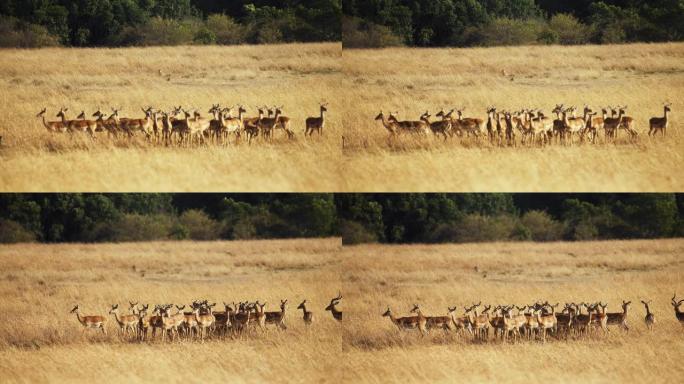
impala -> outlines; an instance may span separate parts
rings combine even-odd
[[[669,125],[669,115],[671,111],[671,105],[672,104],[668,103],[664,105],[664,117],[654,117],[649,120],[649,136],[654,135],[659,131],[662,133],[662,137],[666,135],[666,131]]]
[[[645,318],[644,319],[646,325],[649,330],[652,330],[655,323],[655,318],[654,314],[650,311],[649,305],[651,301],[645,301],[641,300],[641,303],[645,306],[646,314]]]
[[[233,311],[231,320],[234,331],[241,331],[245,329],[250,324],[251,316],[251,311],[246,308],[244,303],[240,303],[239,305],[235,305],[233,302],[234,313]]]
[[[633,118],[624,114],[628,106],[618,106],[619,111],[623,116],[621,123],[615,131],[615,137],[617,140],[618,130],[623,129],[627,131],[630,135],[632,139],[637,138],[638,134],[635,129],[635,123]],[[615,113],[615,111],[612,112]]]
[[[67,131],[66,126],[63,121],[46,121],[45,118],[46,108],[43,108],[35,117],[42,117],[42,122],[44,126],[49,132],[54,133],[63,133]]]
[[[583,140],[584,136],[585,129],[587,125],[587,117],[585,113],[584,118],[580,118],[576,117],[569,118],[567,112],[569,111],[573,113],[573,115],[576,110],[575,106],[562,111],[563,120],[564,126],[563,134],[569,134],[570,141],[570,145],[574,144],[573,143],[573,139],[574,135],[580,136],[580,140]]]
[[[116,304],[111,306],[109,313],[114,315],[115,319],[118,324],[120,328],[120,335],[125,337],[129,330],[137,337],[137,326],[139,319],[137,315],[123,315],[119,316],[118,311],[118,304]]]
[[[398,128],[393,120],[390,120],[386,119],[384,114],[381,110],[380,113],[376,116],[374,120],[377,121],[381,121],[383,125],[388,131],[390,135],[390,137],[398,135],[397,134]]]
[[[313,314],[312,312],[307,310],[306,307],[306,299],[302,301],[297,308],[298,309],[302,309],[303,315],[303,319],[304,323],[308,325],[312,324],[313,320]]]
[[[386,311],[381,315],[384,317],[389,317],[392,323],[397,326],[401,330],[405,330],[414,329],[418,328],[418,316],[395,317],[394,316],[389,306]]]
[[[478,139],[482,135],[485,124],[484,120],[477,118],[463,118],[463,112],[466,108],[456,109],[458,117],[456,123],[462,131],[465,131],[468,135],[471,133],[475,134]]]
[[[470,311],[467,312],[471,314],[469,320],[473,328],[474,335],[473,335],[475,339],[482,339],[487,340],[489,337],[489,330],[491,326],[489,310],[491,309],[491,306],[485,306],[485,307],[481,314],[478,315],[477,308],[480,304],[472,306]]]
[[[315,130],[321,135],[325,124],[325,119],[324,115],[327,111],[327,103],[323,104],[320,104],[319,109],[320,115],[317,117],[308,117],[305,121],[305,136],[307,135],[311,136]]]
[[[414,121],[400,121],[395,117],[398,115],[398,111],[393,113],[391,113],[387,120],[393,121],[397,129],[396,131],[397,133],[406,132],[410,133],[415,134],[427,135],[429,128],[428,124],[424,120]]]
[[[682,300],[677,301],[676,298],[676,291],[671,300],[671,303],[675,311],[675,315],[680,324],[684,326],[684,312],[680,311],[680,306],[684,303],[684,299]]]
[[[414,304],[414,305],[413,309],[409,312],[414,313],[416,313],[417,321],[417,327],[423,336],[428,333],[427,326],[427,318],[423,315],[421,310],[418,304]]]
[[[258,121],[257,119],[256,125],[259,130],[264,138],[271,140],[273,131],[280,115],[277,111],[273,118],[269,117],[264,117],[263,108],[258,108],[259,116]]]
[[[604,123],[605,136],[607,141],[609,137],[617,138],[617,131],[622,123],[623,115],[623,111],[621,108],[617,118],[613,117],[605,118]],[[611,108],[611,112],[615,113],[615,110]]]
[[[233,117],[229,116],[228,118],[224,118],[223,123],[223,130],[226,140],[228,140],[228,136],[233,132],[236,136],[236,141],[239,139],[241,130],[242,130],[244,125],[243,120],[243,115],[246,111],[242,105],[238,105],[238,117]]]
[[[334,319],[338,321],[342,321],[343,316],[343,312],[337,309],[336,307],[339,303],[342,298],[341,292],[337,294],[339,295],[331,300],[329,304],[325,309],[326,311],[330,311]]]
[[[102,333],[106,335],[106,331],[105,326],[107,321],[105,317],[100,315],[93,315],[81,316],[80,312],[79,305],[76,305],[69,313],[75,313],[79,322],[83,327],[83,333],[87,329],[101,329]]]
[[[454,314],[457,308],[458,307],[447,307],[447,316],[433,316],[427,317],[426,325],[427,329],[442,329],[445,331],[451,331],[454,327]]]
[[[105,130],[109,136],[118,137],[118,124],[115,116],[118,116],[118,111],[113,109],[113,114],[106,119],[104,117],[104,113],[99,109],[93,113],[92,117],[96,117],[97,129],[98,131]]]
[[[631,301],[625,302],[623,299],[622,306],[623,312],[613,313],[606,313],[607,319],[607,325],[611,326],[616,325],[622,327],[624,330],[629,331],[629,327],[627,323],[627,313],[629,308],[631,304]]]
[[[550,314],[541,314],[542,311],[540,310],[537,315],[537,320],[540,326],[540,330],[542,334],[542,339],[545,343],[546,339],[547,330],[551,329],[554,330],[554,333],[557,333],[557,320],[555,310],[559,304],[551,305],[547,302],[539,308],[542,309],[547,306],[550,308]]]
[[[214,326],[215,318],[212,313],[212,308],[215,304],[210,305],[205,301],[202,306],[198,306],[193,309],[194,317],[198,327],[200,334],[200,339],[202,343],[210,327]],[[207,314],[200,314],[200,309],[206,310]]]
[[[86,120],[66,120],[66,113],[68,110],[68,108],[62,108],[56,116],[61,118],[62,122],[69,132],[84,132],[93,135],[98,124],[94,121]]]
[[[452,125],[451,120],[443,119],[439,121],[433,122],[429,122],[430,114],[426,111],[421,118],[421,120],[425,121],[434,135],[442,134],[445,142],[448,137],[447,135],[451,130]],[[440,111],[435,117],[445,117],[444,111]]]
[[[287,135],[289,139],[294,139],[294,133],[290,127],[290,118],[284,115],[282,111],[283,106],[278,107],[274,107],[275,114],[279,116],[276,121],[275,129],[283,129]],[[269,109],[269,117],[271,113]],[[322,134],[322,128],[321,131]]]
[[[285,316],[287,305],[287,300],[281,300],[280,311],[265,312],[265,324],[273,324],[284,330],[287,328],[284,321],[285,320]]]

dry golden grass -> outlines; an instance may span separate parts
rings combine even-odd
[[[588,242],[584,243],[510,243],[400,246],[370,245],[344,247],[344,292],[347,296],[343,345],[347,378],[354,382],[444,382],[448,381],[471,382],[678,382],[684,372],[681,360],[684,356],[684,331],[676,321],[670,299],[673,291],[683,294],[684,260],[680,257],[684,250],[684,239],[673,240]],[[549,341],[545,346],[538,342],[473,344],[470,340],[433,331],[423,339],[416,332],[401,332],[386,318],[379,316],[390,306],[397,316],[405,315],[413,303],[420,303],[426,315],[445,315],[447,306],[459,305],[457,315],[463,315],[463,306],[479,301],[496,304],[530,303],[540,299],[555,302],[602,300],[609,303],[608,312],[619,311],[622,298],[634,302],[627,317],[632,329],[627,333],[613,328],[608,336],[598,335],[587,340]],[[653,332],[648,332],[643,321],[645,314],[640,298],[650,298],[657,322]]]
[[[336,43],[222,47],[160,47],[156,48],[0,50],[0,131],[1,191],[332,191],[337,189],[338,162],[340,151],[339,139],[342,129],[333,93],[340,80],[341,45]],[[47,120],[53,121],[59,107],[68,106],[73,119],[83,109],[90,115],[98,108],[123,107],[122,116],[141,117],[140,107],[150,105],[167,110],[173,105],[197,108],[205,115],[211,104],[218,102],[224,105],[245,104],[249,116],[256,115],[255,105],[285,105],[284,111],[291,119],[297,139],[291,143],[279,129],[272,144],[260,142],[227,147],[189,148],[162,148],[149,146],[141,139],[134,143],[112,142],[102,133],[95,144],[86,138],[49,134],[35,115],[47,106]],[[303,138],[305,117],[318,115],[318,103],[323,100],[331,101],[324,137]]]
[[[677,175],[684,164],[684,136],[680,132],[679,114],[684,108],[684,44],[642,44],[611,46],[553,47],[519,47],[468,49],[423,49],[343,50],[344,87],[338,92],[346,142],[343,191],[522,191],[599,191],[681,191],[684,187],[684,180]],[[380,123],[373,120],[380,110],[400,112],[400,119],[416,120],[427,109],[434,115],[440,108],[467,107],[465,115],[486,119],[485,107],[492,104],[500,109],[542,108],[548,115],[557,102],[581,107],[586,103],[596,108],[607,105],[626,104],[630,115],[636,119],[640,139],[637,144],[629,144],[623,131],[617,144],[590,146],[531,148],[504,148],[453,141],[446,143],[434,137],[418,139],[406,136],[389,144],[387,131]],[[673,101],[673,120],[666,139],[648,139],[648,118],[663,114],[662,102]],[[502,75],[502,70],[514,76],[514,80]]]
[[[163,242],[84,245],[5,245],[0,247],[0,309],[6,316],[0,331],[0,373],[3,382],[69,381],[83,382],[97,380],[121,382],[196,382],[202,380],[240,382],[319,382],[336,375],[340,368],[341,326],[323,309],[340,288],[338,269],[340,239],[305,240],[292,240],[217,242]],[[171,302],[186,303],[204,296],[218,302],[259,298],[268,302],[267,310],[276,308],[281,298],[288,298],[287,330],[282,332],[274,329],[243,336],[234,340],[163,344],[159,341],[143,344],[123,342],[116,336],[114,317],[107,315],[110,304],[118,302],[123,306],[129,299],[150,303]],[[108,337],[90,331],[83,336],[75,315],[68,313],[75,303],[79,303],[83,314],[102,314],[109,316]],[[305,297],[310,304],[308,309],[314,312],[314,323],[309,329],[305,326],[296,307]]]

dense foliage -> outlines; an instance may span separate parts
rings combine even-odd
[[[267,43],[301,41],[340,41],[340,26],[341,4],[339,0],[243,0],[221,1],[199,0],[3,0],[0,4],[0,30],[17,31],[12,34],[0,34],[0,46],[16,46],[25,47],[53,45],[57,42],[69,46],[96,46],[186,44],[212,44]]]
[[[577,0],[573,1],[559,0],[343,0],[344,25],[357,27],[352,31],[343,33],[343,43],[345,47],[378,46],[377,39],[361,39],[358,35],[377,35],[377,31],[387,27],[395,37],[389,36],[385,45],[395,45],[396,36],[406,45],[427,46],[466,46],[489,45],[609,43],[644,41],[681,41],[684,37],[684,3],[679,0]]]
[[[1,194],[0,199],[0,242],[14,242],[21,241],[64,242],[133,241],[176,239],[210,240],[218,239],[284,238],[299,237],[322,237],[335,235],[336,218],[334,200],[331,194],[151,194]]]
[[[660,238],[684,235],[684,195],[662,194],[602,194],[596,195],[576,194],[339,194],[335,198],[340,225],[339,229],[345,243],[373,242],[405,243],[424,242],[430,243],[453,242],[530,240],[539,241],[647,238]]]

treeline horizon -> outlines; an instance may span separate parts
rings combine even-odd
[[[684,194],[502,194],[491,193],[487,194],[335,194],[339,229],[344,244],[373,243],[460,243],[506,241],[568,241],[646,239],[680,237],[684,236]]]
[[[100,47],[197,44],[202,45],[268,44],[273,43],[341,41],[340,19],[342,6],[339,0],[234,0],[227,2],[203,0],[5,0],[0,5],[0,47],[30,48],[47,46]]]
[[[684,8],[678,0],[578,0],[574,1],[554,0],[343,0],[343,48],[374,48],[392,46],[444,47],[505,46],[547,44],[579,45],[584,44],[610,44],[636,42],[659,42],[682,41],[684,37]]]
[[[590,240],[671,238],[684,236],[684,194],[308,194],[153,194],[50,193],[46,194],[0,194],[0,243],[33,242],[59,243],[64,242],[118,242],[164,240],[218,240],[341,237],[343,244],[374,243],[453,243],[507,241],[583,241]]]
[[[56,193],[52,194],[0,194],[0,243],[29,242],[116,242],[166,240],[215,240],[331,237],[337,235],[335,206],[332,194],[161,194]]]

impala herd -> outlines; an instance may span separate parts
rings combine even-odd
[[[510,337],[515,341],[521,339],[546,341],[548,335],[559,339],[582,338],[596,331],[608,332],[610,327],[617,327],[629,331],[627,319],[631,301],[622,301],[622,312],[607,312],[607,305],[601,302],[591,303],[566,303],[560,312],[558,303],[552,305],[547,301],[523,306],[511,305],[499,305],[494,308],[490,305],[482,306],[481,302],[464,308],[464,315],[456,316],[457,307],[449,307],[445,316],[426,316],[418,304],[414,304],[408,316],[396,317],[389,307],[381,316],[388,317],[399,330],[417,330],[424,335],[435,329],[447,332],[453,331],[462,336],[469,335],[474,340],[483,342],[492,339],[499,339],[505,343]],[[650,301],[641,300],[646,312],[644,320],[647,329],[652,330],[656,321],[655,316],[650,310]],[[677,321],[684,327],[684,312],[680,308],[684,303],[684,299],[676,301],[676,292],[671,299]]]
[[[121,337],[128,340],[147,341],[154,340],[158,331],[162,341],[166,341],[167,337],[171,340],[188,341],[195,339],[203,342],[208,337],[224,338],[229,335],[238,335],[252,328],[265,329],[270,325],[282,330],[288,329],[285,323],[288,300],[280,300],[279,311],[265,311],[266,303],[255,302],[223,303],[223,310],[213,310],[217,303],[211,303],[207,300],[195,300],[189,305],[157,304],[151,311],[148,304],[139,305],[130,301],[127,313],[121,313],[118,304],[112,304],[108,314],[113,317]],[[101,315],[82,315],[77,304],[71,311],[83,327],[83,333],[88,329],[94,329],[105,334],[108,317]],[[340,294],[331,300],[325,310],[331,312],[334,320],[342,321],[342,312],[335,308],[342,298]],[[313,312],[307,309],[307,300],[305,299],[297,306],[297,310],[301,310],[304,324],[311,325],[314,319]]]
[[[249,143],[259,135],[266,141],[271,141],[276,130],[282,130],[290,140],[295,137],[291,119],[283,114],[283,106],[257,106],[258,117],[246,117],[247,110],[241,105],[226,107],[215,104],[207,112],[211,117],[204,117],[196,110],[187,110],[179,106],[166,111],[149,106],[141,109],[145,116],[141,118],[132,118],[120,116],[120,109],[112,108],[111,114],[105,114],[100,108],[92,114],[93,119],[87,119],[84,110],[73,121],[67,118],[68,108],[62,107],[55,116],[61,120],[55,121],[46,121],[46,107],[35,116],[41,118],[44,127],[51,133],[82,133],[94,138],[97,132],[105,132],[109,138],[123,137],[129,139],[141,134],[151,143],[169,145],[181,145],[204,144],[210,141],[218,144],[230,142],[230,135],[235,136],[235,143],[244,135]],[[322,135],[325,124],[326,103],[320,103],[318,116],[308,117],[305,121],[304,136],[311,136],[315,133]]]
[[[571,145],[577,141],[581,143],[588,141],[594,144],[602,133],[605,143],[616,140],[622,131],[634,142],[639,136],[634,118],[627,115],[627,106],[606,107],[595,110],[586,105],[581,111],[576,107],[566,107],[562,105],[556,105],[552,112],[556,117],[547,116],[540,109],[525,109],[514,112],[502,110],[492,107],[486,108],[486,118],[463,117],[464,108],[455,108],[447,112],[442,110],[435,115],[436,121],[429,120],[433,116],[427,111],[420,116],[419,120],[399,121],[397,111],[386,116],[382,111],[375,117],[375,121],[380,121],[392,138],[404,133],[422,135],[427,135],[431,132],[437,136],[441,136],[444,141],[453,136],[474,136],[478,141],[484,138],[493,144],[501,146],[538,145],[542,146],[553,143],[563,143]],[[648,136],[665,135],[670,122],[671,103],[664,103],[662,117],[654,117],[649,120]]]

